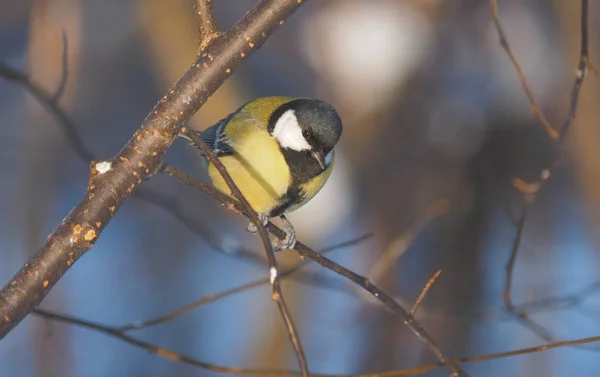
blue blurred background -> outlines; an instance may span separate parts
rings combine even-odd
[[[515,234],[507,207],[518,213],[523,201],[510,183],[514,177],[533,182],[552,159],[552,146],[532,114],[513,67],[501,49],[485,0],[331,0],[308,2],[218,90],[191,122],[194,129],[206,128],[247,101],[259,96],[284,95],[322,98],[337,106],[345,126],[331,181],[311,203],[291,216],[301,240],[317,250],[372,232],[370,240],[328,254],[332,259],[370,278],[409,308],[427,281],[438,269],[443,271],[418,310],[417,317],[450,356],[459,357],[506,351],[547,343],[505,312],[502,297],[506,264]],[[68,80],[59,104],[77,126],[85,145],[99,158],[111,158],[125,144],[158,99],[194,60],[197,38],[189,0],[92,1],[88,0],[20,1],[0,0],[0,61],[29,74],[31,80],[51,93],[60,85],[64,47],[61,34],[66,33]],[[246,221],[227,212],[210,198],[159,175],[143,185],[144,192],[162,194],[191,227],[149,201],[134,197],[124,205],[93,248],[70,269],[40,307],[116,327],[163,314],[195,300],[268,276],[258,238],[245,233]],[[562,341],[600,334],[598,250],[600,211],[600,138],[597,78],[592,73],[584,85],[578,116],[568,136],[561,162],[537,198],[528,221],[515,272],[513,294],[515,303],[528,309],[532,318]],[[7,282],[79,200],[88,182],[88,163],[77,155],[59,123],[18,84],[0,79],[0,284]],[[435,358],[396,317],[340,277],[313,265],[284,282],[284,292],[301,335],[311,371],[335,374],[379,372],[435,362]],[[249,368],[298,368],[268,284],[202,307],[171,322],[130,333],[135,337],[212,364]],[[165,359],[96,332],[30,315],[0,343],[0,376],[207,376],[215,373]],[[570,90],[579,52],[579,1],[565,0],[500,0],[500,17],[544,113],[554,126],[562,125],[568,111]],[[463,367],[473,376],[595,376],[600,367],[600,344],[467,364]],[[254,1],[213,1],[219,28],[226,29],[254,5]],[[166,161],[206,180],[196,152],[176,141]],[[282,268],[301,262],[295,253],[277,255]],[[598,63],[598,30],[591,28],[592,63]],[[592,1],[591,25],[597,25],[598,9]],[[427,376],[446,376],[449,372],[438,368]]]

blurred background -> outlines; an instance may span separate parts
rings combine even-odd
[[[523,204],[521,195],[509,184],[514,177],[533,183],[550,164],[555,151],[534,116],[490,20],[487,0],[331,0],[308,2],[231,76],[194,118],[191,126],[202,130],[257,96],[280,95],[323,98],[338,108],[345,126],[332,179],[312,202],[291,216],[301,240],[317,250],[371,233],[371,239],[328,253],[328,257],[369,278],[410,308],[433,273],[443,270],[418,310],[417,318],[450,356],[463,357],[536,346],[547,342],[506,312],[502,298],[506,264],[516,232],[508,210],[518,214]],[[189,0],[90,1],[86,0],[22,1],[0,0],[0,61],[29,75],[31,80],[52,95],[61,85],[65,63],[68,75],[58,105],[76,126],[85,147],[97,158],[111,158],[125,144],[158,99],[182,75],[196,56],[197,34]],[[92,249],[73,266],[41,304],[42,308],[117,327],[164,314],[197,300],[268,276],[259,239],[245,232],[246,220],[230,214],[210,198],[160,175],[143,185],[144,196],[129,199]],[[513,301],[560,341],[600,334],[600,276],[598,255],[600,215],[600,137],[597,77],[591,73],[583,86],[577,119],[568,135],[559,166],[537,198],[527,222],[514,274]],[[88,162],[66,137],[63,126],[20,85],[0,77],[0,285],[8,281],[80,199],[88,181]],[[312,264],[283,282],[285,295],[299,330],[311,371],[332,374],[373,373],[416,366],[436,361],[399,319],[337,275]],[[141,339],[209,363],[254,369],[298,367],[268,284],[201,307],[173,321],[129,333]],[[210,376],[218,374],[159,357],[99,333],[30,315],[0,343],[0,376]],[[501,0],[500,15],[510,43],[523,66],[537,100],[551,124],[558,128],[567,117],[570,92],[579,53],[580,1],[565,0]],[[472,376],[595,376],[600,367],[600,346],[595,344],[463,365]],[[170,150],[166,161],[206,181],[197,153],[179,140]],[[213,1],[219,28],[224,31],[254,5],[254,1]],[[598,9],[592,1],[590,39],[591,61],[598,64]],[[282,270],[301,261],[296,253],[278,254]],[[427,376],[448,376],[447,370],[437,369]]]

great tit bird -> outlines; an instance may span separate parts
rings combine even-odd
[[[293,227],[284,214],[296,210],[312,199],[322,188],[332,172],[334,157],[333,149],[342,134],[342,121],[336,110],[330,105],[320,100],[304,98],[278,97],[262,97],[254,100],[244,105],[222,120],[198,134],[217,155],[248,202],[257,213],[265,225],[271,217],[281,217],[286,235],[285,240],[275,247],[277,251],[293,249],[296,243],[296,235]],[[217,170],[212,164],[208,164],[208,173],[214,186],[223,193],[231,196],[230,190]],[[256,228],[251,224],[247,229],[252,232],[256,232]]]

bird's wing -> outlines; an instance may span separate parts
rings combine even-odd
[[[230,141],[223,132],[223,130],[227,123],[232,118],[230,116],[221,120],[214,125],[202,131],[196,132],[197,135],[206,143],[208,147],[220,157],[233,154],[234,150]],[[191,139],[182,134],[178,135],[189,141],[192,146],[196,146]]]
[[[213,125],[200,132],[196,132],[199,137],[220,157],[231,155],[235,153],[237,147],[240,147],[244,139],[244,135],[253,134],[256,132],[263,133],[266,129],[266,125],[242,107],[237,111]],[[189,138],[182,134],[178,135],[189,141],[192,146],[196,146]]]
[[[220,157],[233,154],[235,151],[232,144],[231,140],[227,137],[223,131],[225,127],[231,118],[232,117],[228,117],[218,122],[214,125],[202,131],[199,135],[216,154]]]

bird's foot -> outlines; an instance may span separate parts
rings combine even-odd
[[[258,232],[258,228],[256,226],[253,222],[250,222],[246,229],[249,232],[253,234],[255,234]],[[269,220],[268,216],[265,214],[261,214],[259,213],[258,215],[259,219],[263,226],[266,226]]]
[[[297,242],[296,235],[294,228],[290,221],[283,215],[281,215],[280,218],[283,224],[283,229],[286,235],[284,240],[273,240],[273,247],[275,252],[294,249]]]

